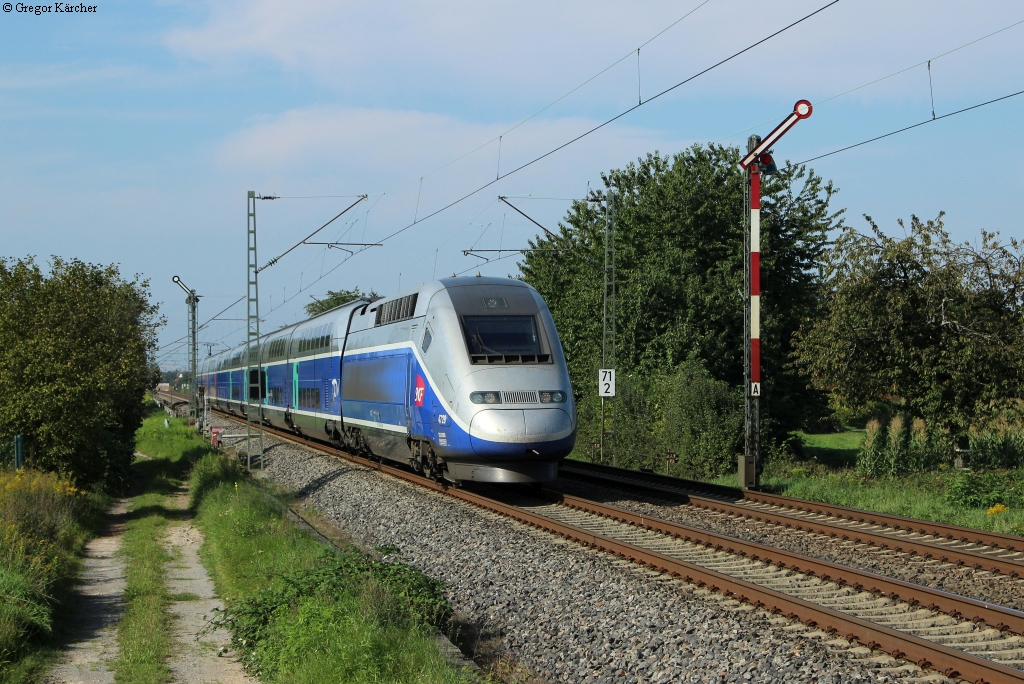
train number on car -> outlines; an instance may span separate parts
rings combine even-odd
[[[437,419],[439,424],[443,425],[447,424],[448,418],[449,417],[445,414],[439,414]]]

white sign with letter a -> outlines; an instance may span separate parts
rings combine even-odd
[[[750,397],[761,397],[761,382],[752,382],[750,388]]]
[[[599,369],[599,397],[615,397],[615,369]]]

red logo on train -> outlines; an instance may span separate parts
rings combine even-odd
[[[425,385],[423,377],[417,373],[415,381],[415,387],[414,402],[417,407],[422,407],[425,394]]]

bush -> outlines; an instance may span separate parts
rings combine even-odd
[[[1,470],[0,475],[0,597],[0,663],[7,664],[28,652],[35,638],[50,634],[59,591],[76,573],[79,566],[77,555],[88,535],[87,526],[93,524],[101,502],[79,491],[69,479],[54,474],[28,470]]]
[[[743,399],[740,392],[713,378],[699,361],[689,361],[680,365],[673,374],[648,377],[622,375],[618,376],[614,408],[608,408],[607,429],[616,431],[614,447],[620,467],[661,469],[665,467],[665,452],[670,451],[678,454],[678,465],[672,467],[672,474],[698,478],[710,478],[735,471],[736,457],[742,447]],[[585,397],[578,404],[579,427],[576,456],[589,461],[593,443],[600,440],[600,403],[593,397]]]
[[[157,306],[149,301],[148,283],[138,278],[125,280],[115,265],[104,267],[55,257],[46,271],[32,259],[0,259],[0,436],[24,435],[27,464],[39,469],[70,473],[85,486],[120,490],[127,486],[135,449],[134,436],[145,414],[143,395],[154,379],[148,364],[148,355],[155,350],[155,334],[160,322]]]
[[[1000,504],[1013,508],[1024,505],[1024,483],[1018,481],[1014,474],[992,472],[980,473],[960,471],[950,475],[946,482],[946,501],[954,505],[966,508],[990,508]]]
[[[1018,468],[1024,466],[1024,431],[1019,424],[1000,414],[986,425],[979,427],[971,427],[967,434],[969,452],[968,463],[974,469]]]
[[[663,407],[661,450],[679,454],[679,471],[684,477],[711,478],[735,471],[737,454],[742,449],[743,427],[743,399],[740,393],[729,387],[727,383],[713,379],[705,368],[698,361],[683,363],[673,375],[663,378],[660,395]]]

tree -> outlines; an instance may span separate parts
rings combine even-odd
[[[135,432],[142,422],[144,392],[159,380],[148,363],[155,348],[155,330],[162,323],[149,299],[148,280],[124,280],[115,266],[105,267],[54,257],[48,275],[31,259],[0,259],[0,435],[23,434],[32,466],[69,473],[84,485],[105,485],[115,491],[123,489],[134,454]]]
[[[313,317],[332,309],[358,299],[375,299],[380,297],[372,290],[367,294],[362,293],[358,286],[351,290],[328,291],[324,299],[320,300],[313,297],[314,301],[306,305],[304,308],[308,316]]]
[[[816,388],[828,392],[834,407],[852,414],[867,415],[880,404],[891,412],[903,412],[958,434],[1018,400],[1024,373],[1024,341],[1020,338],[1024,316],[1024,275],[1020,245],[1014,240],[1005,246],[995,234],[982,231],[980,245],[952,243],[940,215],[933,221],[924,222],[912,215],[909,234],[902,238],[889,237],[866,215],[871,231],[866,235],[848,227],[825,255],[825,301],[821,317],[808,320],[798,337],[795,358],[809,373]]]
[[[604,176],[604,188],[589,198],[602,200],[614,192],[617,280],[617,365],[621,372],[642,375],[669,374],[686,360],[698,359],[714,379],[739,387],[743,376],[743,263],[744,173],[738,168],[738,149],[696,145],[669,158],[654,154]],[[817,266],[829,231],[842,225],[839,214],[828,211],[835,188],[804,168],[785,168],[764,179],[762,201],[762,348],[766,398],[762,403],[768,428],[781,437],[817,418],[825,406],[820,396],[789,362],[792,336],[803,319],[815,315],[820,287]],[[542,294],[549,305],[570,364],[570,373],[577,396],[592,396],[601,353],[602,307],[605,217],[602,205],[578,200],[569,211],[557,237],[537,236],[530,247],[568,251],[529,251],[520,265],[524,279]]]

